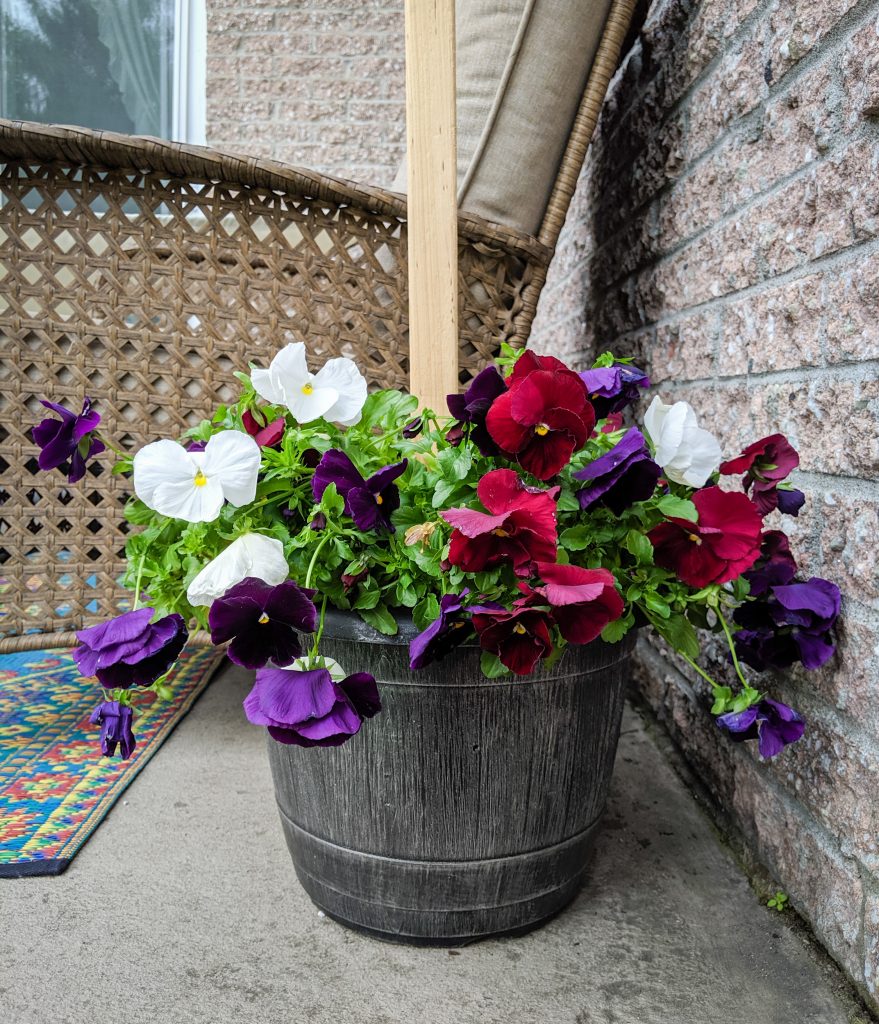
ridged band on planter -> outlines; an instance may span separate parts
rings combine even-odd
[[[479,651],[471,646],[416,674],[408,669],[407,629],[397,638],[380,637],[353,617],[329,615],[320,649],[351,671],[372,671],[378,682],[384,710],[341,748],[300,748],[269,741],[269,755],[283,828],[300,882],[317,905],[339,921],[389,939],[428,944],[459,944],[489,935],[529,929],[564,908],[581,886],[596,828],[605,803],[617,746],[632,637],[615,646],[599,642],[569,649],[557,668],[524,678],[485,679],[479,671]]]
[[[340,354],[354,358],[375,386],[406,386],[408,375],[405,197],[266,160],[154,139],[67,127],[0,120],[0,492],[1,651],[68,645],[72,631],[123,609],[125,597],[119,589],[127,527],[122,512],[129,485],[97,461],[80,484],[67,488],[60,473],[40,473],[29,430],[44,414],[37,396],[76,406],[86,393],[96,401],[107,437],[129,451],[161,436],[175,437],[234,395],[234,370],[246,370],[250,360],[265,364],[286,341],[306,338],[316,363]],[[463,213],[459,216],[459,287],[462,382],[494,356],[502,340],[524,345],[562,224],[631,16],[635,0],[615,0],[537,239]]]

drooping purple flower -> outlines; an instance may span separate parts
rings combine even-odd
[[[257,671],[254,686],[244,701],[245,715],[252,724],[266,726],[270,735],[281,743],[303,746],[339,746],[358,732],[364,719],[372,717],[382,709],[374,677],[366,672],[353,674],[336,684],[327,669],[301,671],[282,668],[262,668]]]
[[[585,487],[576,493],[582,509],[586,509],[599,502],[609,508],[618,516],[635,502],[645,500],[653,494],[662,469],[652,460],[645,438],[639,430],[633,426],[611,450],[573,474],[573,478],[587,482]]]
[[[594,407],[597,419],[603,419],[610,413],[621,411],[640,398],[640,389],[650,388],[650,381],[647,375],[638,368],[628,364],[619,363],[608,367],[597,367],[578,374],[587,386],[590,401]]]
[[[210,606],[209,619],[212,643],[219,644],[231,641],[226,653],[232,662],[249,669],[261,668],[271,661],[278,666],[288,665],[302,654],[299,632],[312,633],[317,626],[317,611],[312,601],[314,591],[301,588],[290,579],[274,587],[258,578],[247,577],[229,589]]]
[[[805,722],[797,712],[785,704],[765,697],[759,703],[748,708],[741,712],[731,712],[718,717],[716,725],[730,733],[730,738],[737,742],[757,738],[759,753],[765,758],[772,758],[781,752],[786,746],[795,742],[801,738],[805,729]]]
[[[484,456],[489,457],[499,455],[500,449],[487,430],[485,423],[488,411],[495,399],[508,389],[501,374],[495,366],[488,366],[477,375],[463,394],[452,394],[447,396],[447,404],[450,412],[457,422],[447,434],[447,440],[456,446],[465,437],[469,437]]]
[[[835,652],[832,631],[840,611],[840,593],[836,585],[826,580],[814,577],[806,581],[773,586],[756,601],[747,601],[734,612],[735,622],[743,627],[735,636],[737,653],[742,660],[758,670],[786,668],[799,661],[808,669],[820,668]]]
[[[777,487],[774,496],[777,503],[777,509],[781,513],[798,517],[799,512],[805,503],[805,494],[800,490],[790,487]]]
[[[101,684],[108,689],[150,685],[166,673],[177,659],[188,638],[188,631],[181,615],[174,613],[152,622],[154,609],[147,607],[125,613],[96,626],[77,632],[76,636],[82,645],[72,653],[81,673],[85,676],[96,676]]]
[[[410,667],[413,671],[418,670],[433,662],[440,661],[474,632],[472,624],[463,607],[463,598],[470,592],[466,589],[459,594],[446,594],[441,598],[439,615],[428,627],[411,641],[409,646],[410,660]]]
[[[312,488],[315,500],[319,502],[327,488],[332,482],[345,503],[345,510],[362,532],[382,528],[394,532],[390,516],[400,505],[399,489],[393,483],[407,468],[408,460],[384,467],[365,480],[345,453],[331,448],[324,455],[316,469],[312,481]]]
[[[757,597],[765,593],[770,587],[789,583],[795,576],[797,565],[790,550],[789,539],[782,531],[770,530],[763,533],[762,538],[760,556],[753,568],[743,574],[750,585],[750,593],[752,597]]]
[[[67,466],[68,482],[75,483],[83,477],[88,460],[104,451],[106,446],[93,435],[101,420],[100,414],[92,410],[90,398],[85,397],[82,411],[78,416],[61,405],[40,399],[43,406],[52,410],[60,416],[60,421],[50,417],[44,419],[32,429],[33,440],[41,449],[38,459],[39,469],[46,470]]]
[[[423,418],[419,416],[406,424],[401,431],[403,437],[407,439],[413,439],[419,435],[424,427]]]
[[[133,708],[118,701],[104,701],[96,707],[90,716],[90,723],[101,726],[100,742],[102,754],[108,757],[113,756],[118,745],[122,759],[128,760],[131,756],[137,743],[132,731]]]

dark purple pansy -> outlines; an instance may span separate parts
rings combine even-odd
[[[594,407],[597,419],[604,419],[608,414],[621,411],[639,399],[641,389],[649,388],[650,380],[644,372],[628,364],[615,364],[608,367],[600,367],[585,371],[579,375],[586,385],[590,401]]]
[[[648,499],[654,492],[661,470],[651,457],[645,438],[639,430],[633,426],[611,450],[573,474],[573,478],[586,482],[586,486],[577,492],[581,508],[585,509],[597,503],[605,505],[618,516],[635,502]]]
[[[406,424],[402,430],[402,436],[407,439],[413,439],[419,435],[423,428],[423,417],[417,417]]]
[[[737,653],[742,660],[758,670],[786,668],[799,661],[808,669],[820,668],[835,652],[832,631],[840,612],[840,591],[831,581],[813,577],[807,581],[773,586],[756,601],[747,601],[734,612],[734,619],[742,628],[735,636]]]
[[[82,411],[78,416],[60,405],[44,400],[40,400],[43,406],[52,410],[60,416],[60,421],[50,417],[44,419],[32,429],[33,440],[41,449],[38,459],[39,468],[43,471],[65,466],[69,483],[75,483],[83,477],[89,459],[105,450],[103,443],[92,435],[100,423],[101,416],[91,408],[91,401],[87,396],[83,402]]]
[[[334,448],[325,453],[312,478],[312,488],[315,500],[319,502],[330,483],[335,484],[337,491],[344,501],[346,513],[351,516],[360,531],[364,532],[374,529],[383,528],[393,532],[390,516],[400,505],[399,490],[393,482],[405,472],[408,464],[407,460],[384,467],[365,480],[345,453]]]
[[[122,704],[118,701],[104,701],[96,707],[90,716],[90,723],[101,726],[100,742],[102,754],[109,757],[113,756],[118,745],[122,759],[130,759],[136,745],[136,741],[132,731],[133,710],[130,706]]]
[[[102,686],[108,689],[150,685],[166,673],[177,659],[188,638],[188,631],[181,615],[174,613],[152,622],[153,609],[146,607],[120,615],[106,622],[75,633],[82,646],[73,651],[73,656],[82,675],[97,677]]]
[[[409,647],[411,670],[418,670],[433,662],[439,661],[473,634],[473,627],[462,603],[469,591],[465,589],[460,595],[446,594],[441,598],[439,616],[422,632],[411,641]]]
[[[464,437],[469,437],[485,457],[497,456],[500,450],[488,432],[485,423],[487,412],[496,398],[508,389],[500,372],[493,366],[488,366],[475,377],[463,394],[452,394],[447,396],[447,404],[450,412],[457,422],[446,435],[451,444],[459,444]]]
[[[356,673],[337,683],[333,681],[329,671],[325,669],[302,671],[280,668],[262,668],[257,671],[253,688],[243,702],[246,716],[252,724],[266,726],[270,735],[281,743],[303,746],[339,746],[358,732],[364,719],[372,717],[382,709],[374,677],[366,673]]]
[[[231,641],[226,653],[232,662],[249,669],[260,668],[271,661],[278,666],[288,665],[302,654],[299,632],[313,633],[317,624],[317,611],[311,599],[315,591],[302,589],[291,579],[273,587],[258,578],[248,577],[233,586],[211,604],[209,620],[212,643],[219,644]]]
[[[717,720],[717,725],[728,732],[733,740],[739,742],[757,737],[759,753],[765,758],[772,758],[781,752],[786,746],[795,742],[801,738],[805,729],[804,720],[796,711],[785,704],[765,697],[759,703],[739,712],[733,712],[719,716]]]
[[[777,508],[779,512],[797,517],[801,509],[805,503],[805,494],[800,490],[790,487],[777,487],[774,493],[774,498],[777,503]]]
[[[773,530],[763,532],[759,559],[752,569],[743,574],[745,579],[750,583],[750,596],[757,597],[765,593],[770,587],[789,583],[796,573],[797,565],[790,550],[788,537],[781,531]]]

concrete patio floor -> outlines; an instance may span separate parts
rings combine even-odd
[[[383,944],[349,931],[320,915],[298,886],[277,820],[261,730],[248,726],[240,710],[247,679],[229,669],[218,677],[62,876],[0,881],[0,1020],[5,1024],[234,1024],[325,1024],[826,1024],[848,1024],[861,1019],[833,974],[783,916],[763,908],[690,794],[657,750],[636,713],[627,712],[609,809],[586,887],[573,906],[541,930],[522,938],[486,942],[455,951],[414,949]]]

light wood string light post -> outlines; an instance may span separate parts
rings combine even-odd
[[[445,395],[458,391],[457,210],[455,52],[455,0],[405,0],[408,193],[409,358],[411,391],[424,405],[442,414],[446,409]]]

